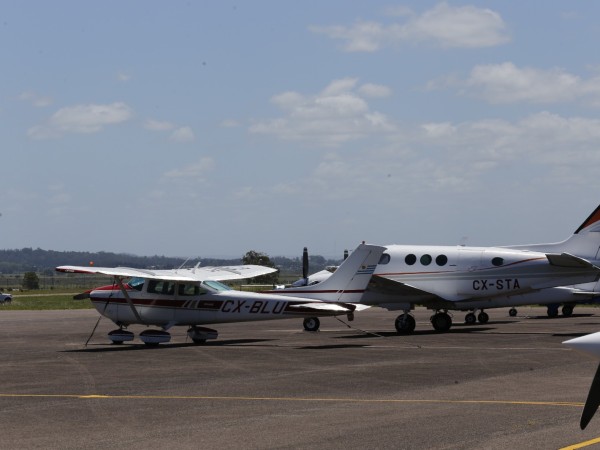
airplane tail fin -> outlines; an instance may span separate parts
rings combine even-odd
[[[332,275],[325,280],[315,285],[299,287],[293,287],[273,292],[282,295],[306,298],[310,298],[318,300],[334,302],[349,302],[347,303],[359,302],[367,286],[383,252],[386,248],[384,247],[361,243],[337,269]]]
[[[546,244],[520,245],[509,247],[516,249],[538,251],[548,253],[566,253],[590,260],[597,260],[600,256],[600,204],[567,240],[561,242]]]

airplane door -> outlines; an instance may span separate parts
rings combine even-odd
[[[479,272],[476,271],[481,268],[483,254],[483,250],[475,248],[459,247],[458,251],[459,259],[459,272],[461,272],[463,276],[457,277],[457,296],[471,296],[478,293],[476,289],[480,287]]]

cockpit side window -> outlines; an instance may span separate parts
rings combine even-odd
[[[378,264],[383,265],[387,264],[389,263],[391,258],[389,254],[385,253],[384,252],[381,256],[379,261]]]

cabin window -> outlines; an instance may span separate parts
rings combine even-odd
[[[195,296],[200,295],[200,288],[198,285],[190,284],[179,284],[178,287],[178,295],[181,296]]]
[[[504,259],[500,257],[496,257],[492,259],[492,264],[495,266],[502,266],[504,263]]]
[[[408,265],[413,265],[416,263],[417,259],[417,258],[414,254],[410,254],[405,257],[405,263]]]
[[[147,293],[151,293],[163,295],[174,295],[175,289],[175,283],[165,280],[156,280],[152,279],[154,280],[149,280]]]
[[[421,256],[420,261],[422,265],[426,266],[432,263],[432,259],[431,255],[427,254]]]
[[[448,260],[447,256],[445,255],[438,255],[435,260],[437,265],[440,266],[444,266],[447,264]]]
[[[389,263],[391,258],[389,254],[385,253],[384,252],[381,256],[379,261],[378,264],[383,265],[387,264]]]

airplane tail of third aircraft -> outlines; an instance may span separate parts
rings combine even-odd
[[[356,303],[360,301],[383,252],[385,247],[361,243],[329,278],[317,284],[308,286],[298,287],[294,287],[276,291],[277,294],[296,297],[309,298],[325,301],[338,302]]]

